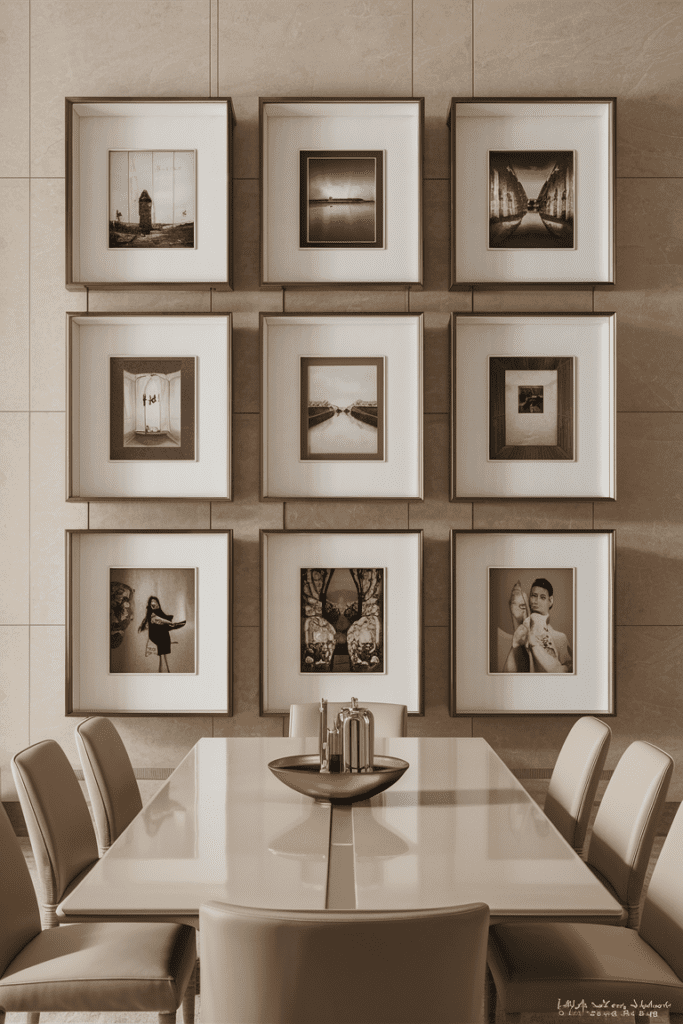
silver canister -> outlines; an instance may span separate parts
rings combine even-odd
[[[372,772],[374,768],[374,718],[372,712],[365,708],[359,707],[357,698],[353,697],[352,706],[341,709],[337,717],[337,731],[341,737],[341,771],[355,773]]]

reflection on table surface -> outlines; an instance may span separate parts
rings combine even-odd
[[[389,739],[376,743],[376,751],[409,760],[411,767],[390,790],[353,808],[354,865],[356,905],[359,909],[392,909],[446,906],[481,900],[489,904],[492,915],[618,914],[619,906],[557,832],[542,811],[483,738],[437,739]],[[404,841],[408,849],[399,855],[380,855],[374,838],[380,825]]]
[[[317,752],[317,741],[304,739],[234,738],[200,740],[167,781],[75,891],[62,905],[70,914],[166,914],[170,916],[197,916],[199,904],[211,900],[288,909],[322,909],[325,905],[331,805],[317,803],[282,785],[267,768],[269,760],[290,754]],[[297,836],[301,848],[297,857],[280,855],[292,851]]]
[[[317,752],[317,740],[280,738],[201,739],[157,794],[61,907],[67,915],[196,917],[199,905],[209,900],[283,909],[324,909],[331,858],[342,857],[344,870],[334,873],[336,904],[373,910],[445,906],[484,900],[495,914],[617,914],[618,905],[565,842],[484,739],[436,738],[378,740],[375,752],[405,759],[411,766],[391,789],[350,809],[332,809],[286,787],[267,769],[268,762],[280,756]]]

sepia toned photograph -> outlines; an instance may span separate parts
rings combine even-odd
[[[301,357],[301,460],[382,460],[384,456],[384,361],[382,357]]]
[[[195,218],[196,202],[196,150],[152,151],[110,150],[109,155],[109,248],[194,248],[196,244]]]
[[[538,386],[518,386],[518,413],[522,414],[531,413],[543,413],[543,385]]]
[[[109,362],[110,376],[110,457],[111,461],[138,461],[195,460],[196,416],[196,357],[146,357],[134,358],[112,357]]]
[[[384,568],[351,569],[347,568],[302,568],[301,572],[301,673],[381,673],[385,671],[384,643]]]
[[[543,151],[489,151],[489,248],[502,249],[570,249],[575,247],[575,157],[573,151]]]
[[[575,571],[571,568],[489,568],[489,670],[491,674],[521,673],[574,674],[575,643],[574,616],[575,598]]]
[[[490,357],[489,359],[489,459],[509,461],[540,461],[573,460],[575,451],[574,438],[575,428],[574,357]]]
[[[145,568],[113,567],[109,569],[110,587],[110,614],[109,673],[114,674],[144,674],[153,672],[179,674],[196,674],[195,640],[196,636],[196,568]]]
[[[383,151],[300,151],[300,248],[380,248],[384,247]]]

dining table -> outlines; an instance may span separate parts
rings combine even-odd
[[[316,738],[231,737],[200,739],[143,809],[58,908],[57,915],[67,920],[184,920],[197,926],[200,905],[213,900],[250,907],[297,910],[396,910],[444,907],[482,901],[489,905],[492,922],[514,919],[616,920],[622,908],[570,846],[484,738],[401,738],[376,740],[374,752],[406,760],[410,766],[392,787],[369,799],[346,805],[311,798],[286,786],[267,767],[272,760],[296,754],[316,754],[319,745]]]

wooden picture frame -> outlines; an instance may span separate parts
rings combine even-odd
[[[423,98],[274,98],[259,99],[261,190],[260,212],[261,230],[261,287],[393,287],[423,283],[422,186],[424,107]],[[306,167],[315,153],[321,159],[375,161],[375,186],[372,194],[362,187],[363,174],[346,175],[337,168],[333,183],[322,177],[312,200],[308,193]],[[310,202],[327,196],[331,212],[325,220],[316,219],[316,240],[311,241],[307,229]],[[366,234],[364,223],[374,217],[374,234]]]
[[[122,530],[66,530],[66,715],[195,715],[232,714],[232,530]],[[172,648],[173,640],[178,640],[176,652]]]
[[[615,585],[615,530],[492,530],[452,530],[451,535],[451,716],[478,716],[524,714],[615,715],[614,677],[615,647],[614,589]]]
[[[232,500],[232,315],[228,313],[171,314],[67,313],[67,335],[66,500]],[[136,376],[142,384],[171,375],[168,394],[140,395],[136,390]],[[159,411],[166,396],[168,423],[159,422]],[[157,422],[148,427],[147,412],[156,411]],[[170,403],[175,398],[175,415]]]
[[[66,97],[66,286],[68,290],[135,288],[232,289],[232,176],[234,113],[230,98]],[[176,154],[193,153],[191,162],[176,159]],[[133,154],[133,164],[124,165],[123,154]],[[112,170],[112,154],[121,156]]]
[[[468,313],[451,315],[451,500],[522,499],[545,500],[616,500],[616,315],[612,313]],[[530,406],[531,416],[515,405],[522,391],[532,394],[535,389],[542,401]]]
[[[261,314],[261,494],[262,500],[423,499],[423,314],[286,314]]]
[[[612,98],[452,98],[448,119],[451,159],[451,288],[543,284],[566,287],[615,284],[616,99]]]
[[[292,703],[319,701],[322,696],[334,701],[349,700],[348,696],[406,704],[409,714],[424,714],[422,659],[422,530],[397,531],[261,530],[261,662],[260,715],[287,714]]]

